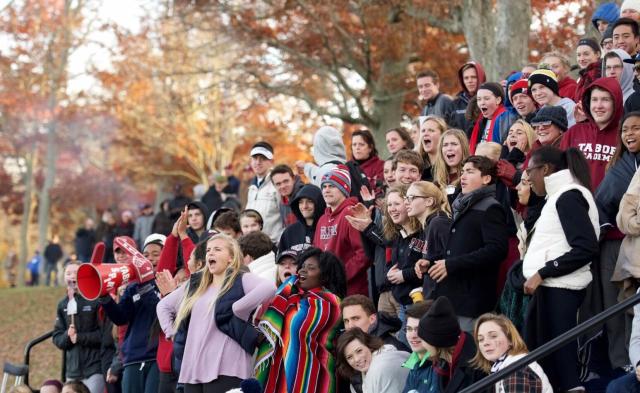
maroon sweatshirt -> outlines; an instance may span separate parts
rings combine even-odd
[[[347,279],[347,295],[360,294],[369,296],[367,270],[371,264],[365,254],[362,246],[360,232],[351,226],[345,217],[349,212],[349,208],[356,205],[359,201],[354,197],[346,198],[333,212],[328,206],[325,212],[319,219],[317,224],[313,241],[313,245],[325,251],[329,251],[335,254],[343,263],[345,268]]]
[[[592,183],[592,191],[595,191],[605,175],[606,167],[616,150],[619,138],[619,124],[623,114],[623,97],[619,82],[614,78],[599,78],[589,85],[583,94],[582,105],[588,118],[586,122],[575,124],[563,135],[560,148],[564,150],[570,147],[576,147],[582,151],[589,165]],[[591,114],[589,105],[592,91],[596,87],[607,91],[612,95],[614,103],[614,112],[611,120],[603,129],[599,129]]]

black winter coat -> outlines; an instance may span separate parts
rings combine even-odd
[[[60,350],[66,350],[66,379],[85,379],[94,374],[102,374],[101,353],[104,332],[98,316],[99,305],[97,301],[89,301],[76,294],[74,297],[77,304],[77,312],[73,317],[73,322],[76,327],[77,337],[76,344],[72,343],[67,333],[72,320],[71,316],[67,314],[67,307],[69,300],[66,296],[58,303],[57,312],[52,341]]]
[[[443,213],[439,212],[427,217],[422,234],[426,249],[425,258],[433,263],[438,260],[443,259],[445,255],[451,221],[449,217]],[[435,287],[436,283],[430,278],[428,274],[423,274],[423,294],[424,298],[430,298],[431,293]]]
[[[278,247],[279,253],[291,249],[299,251],[310,245],[313,241],[316,225],[319,219],[324,213],[326,206],[320,188],[311,184],[305,184],[300,189],[291,200],[289,204],[293,213],[297,217],[297,222],[286,227],[280,239]],[[315,206],[313,222],[311,226],[307,225],[305,220],[299,208],[299,203],[302,198],[306,198],[312,200]]]
[[[431,297],[446,296],[450,299],[458,316],[475,318],[486,312],[492,311],[495,307],[497,302],[496,292],[498,271],[502,260],[506,257],[508,249],[508,242],[507,225],[504,208],[491,196],[486,196],[478,200],[473,201],[462,211],[455,216],[451,226],[445,254],[445,264],[448,276],[441,282],[436,285]]]

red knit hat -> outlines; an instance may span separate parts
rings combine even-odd
[[[529,95],[528,80],[526,79],[520,79],[511,85],[509,91],[509,97],[511,101],[513,101],[513,97],[515,94],[519,94],[521,93]]]
[[[321,185],[327,183],[331,184],[337,188],[347,197],[349,197],[351,192],[351,180],[349,170],[347,166],[340,164],[330,171],[324,174],[321,181]]]

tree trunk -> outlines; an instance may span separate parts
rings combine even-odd
[[[511,1],[507,0],[498,0],[494,10],[491,0],[464,0],[462,16],[462,24],[465,38],[472,59],[480,62],[484,67],[488,81],[499,81],[505,78],[512,70],[520,70],[527,60],[528,56],[528,41],[531,22],[531,4],[530,0]]]
[[[494,73],[490,74],[492,79],[490,80],[499,81],[505,79],[512,71],[522,69],[523,65],[527,63],[529,50],[528,46],[531,21],[531,4],[530,0],[520,0],[516,1],[508,0],[497,0],[497,13],[495,35],[493,48],[494,52],[492,56],[495,62],[492,67]]]
[[[62,83],[68,60],[71,41],[71,27],[69,23],[63,23],[60,27],[60,31],[54,32],[50,43],[48,64],[51,68],[47,72],[50,78],[50,88],[48,100],[48,109],[50,117],[46,127],[47,131],[47,140],[45,164],[45,176],[43,185],[40,194],[38,209],[38,248],[43,251],[47,241],[48,230],[50,215],[50,190],[53,186],[55,182],[56,170],[56,163],[58,156],[56,140],[57,119],[56,112],[56,108],[58,104],[58,97],[59,91],[66,85]],[[71,0],[65,0],[64,11],[64,21],[68,22],[71,9]],[[57,51],[55,45],[57,44],[56,37],[59,32],[63,35],[61,46]]]
[[[38,249],[43,250],[46,245],[48,237],[48,232],[50,208],[50,190],[55,182],[56,170],[57,152],[56,137],[55,133],[56,127],[55,120],[52,119],[47,126],[47,141],[45,161],[45,176],[42,188],[39,195],[38,214]],[[55,107],[55,98],[52,105]],[[44,270],[44,265],[40,267]]]
[[[27,261],[29,254],[28,246],[29,242],[28,236],[29,230],[29,225],[31,221],[32,207],[33,175],[34,157],[36,153],[36,148],[34,145],[32,149],[25,157],[26,171],[24,177],[25,190],[23,198],[23,212],[21,220],[19,244],[20,244],[19,253],[19,262],[17,274],[18,286],[23,286],[24,284],[25,262]]]
[[[410,42],[402,37],[402,31],[396,22],[389,26],[390,31],[388,36],[389,42],[407,46],[396,56],[391,55],[384,59],[381,65],[380,73],[376,81],[370,84],[372,101],[371,114],[372,124],[364,124],[371,128],[380,157],[385,158],[389,156],[386,146],[385,135],[386,131],[399,126],[403,112],[403,105],[406,92],[405,81],[410,58]]]
[[[383,101],[376,101],[372,109],[375,117],[380,119],[379,126],[371,130],[374,135],[375,143],[381,159],[385,159],[390,155],[386,147],[385,132],[390,129],[398,127],[403,111],[403,96],[398,95],[394,96],[387,96],[387,99]]]

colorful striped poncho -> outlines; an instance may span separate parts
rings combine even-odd
[[[336,336],[341,319],[339,297],[323,288],[317,288],[305,292],[297,287],[297,276],[291,276],[279,289],[274,299],[259,324],[259,328],[267,338],[259,348],[256,363],[256,374],[266,393],[304,393],[308,392],[331,393],[336,392],[335,361],[332,352]]]

